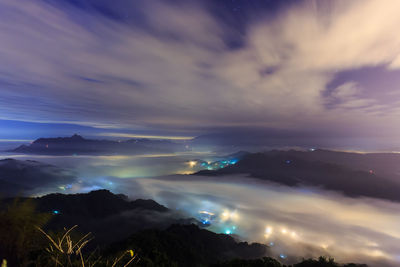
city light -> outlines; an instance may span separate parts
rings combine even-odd
[[[189,161],[188,164],[191,168],[195,167],[197,165],[197,161]]]
[[[268,235],[272,234],[273,230],[273,228],[269,226],[267,226],[265,230],[265,234]]]

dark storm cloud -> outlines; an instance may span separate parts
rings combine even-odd
[[[221,127],[292,129],[323,133],[332,130],[351,131],[358,135],[395,135],[399,129],[394,124],[400,112],[398,101],[388,97],[383,98],[377,93],[379,84],[371,88],[365,85],[364,75],[354,73],[344,80],[339,75],[347,71],[379,66],[383,76],[390,78],[383,83],[386,95],[395,94],[396,87],[390,86],[397,80],[391,73],[400,66],[398,54],[400,41],[397,32],[400,21],[394,5],[383,5],[377,0],[347,2],[309,1],[287,5],[266,5],[261,7],[239,1],[234,4],[193,1],[144,1],[139,5],[132,1],[78,1],[39,1],[33,0],[17,1],[5,0],[0,3],[0,52],[2,60],[0,67],[0,118],[27,121],[72,123],[97,127],[173,129],[198,132]],[[326,87],[337,85],[326,95]],[[344,83],[331,82],[340,78]]]

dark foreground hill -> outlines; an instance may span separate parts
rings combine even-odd
[[[257,244],[238,243],[232,237],[222,234],[217,234],[200,228],[192,223],[198,223],[193,219],[183,219],[182,215],[174,213],[165,207],[152,200],[140,200],[129,201],[124,195],[116,195],[106,190],[99,190],[84,194],[65,195],[61,194],[53,194],[38,198],[2,199],[0,203],[0,256],[8,259],[12,266],[25,266],[19,258],[23,256],[32,262],[45,244],[45,237],[35,229],[35,225],[39,226],[47,232],[52,233],[63,232],[64,226],[67,230],[75,224],[79,225],[79,232],[83,234],[90,231],[95,238],[86,247],[91,250],[95,250],[101,254],[103,258],[113,258],[121,252],[131,249],[140,254],[141,262],[138,266],[200,266],[222,260],[227,260],[235,258],[255,258],[265,256],[268,246]]]
[[[272,151],[270,152],[249,154],[245,156],[238,162],[225,168],[213,171],[205,170],[195,174],[200,175],[215,176],[244,173],[259,179],[266,180],[289,186],[297,186],[304,185],[321,187],[325,189],[337,191],[341,192],[348,196],[355,197],[369,197],[383,199],[400,202],[400,183],[386,176],[382,173],[376,174],[374,170],[364,169],[360,167],[367,163],[362,161],[359,155],[345,155],[349,160],[346,165],[340,161],[341,153],[335,152],[312,152],[284,151]],[[358,162],[357,167],[349,167],[350,161]],[[372,160],[372,156],[364,158],[375,163],[376,167],[380,164]],[[316,155],[321,155],[321,157],[315,156]]]
[[[22,203],[29,202],[36,212],[47,215],[50,219],[44,227],[47,230],[60,231],[65,228],[69,228],[75,225],[79,226],[80,231],[85,232],[92,232],[96,237],[93,243],[107,244],[124,238],[128,235],[144,229],[154,228],[158,228],[162,229],[174,223],[184,223],[185,221],[165,207],[152,200],[139,199],[132,201],[128,200],[126,196],[122,195],[116,195],[107,190],[97,190],[89,193],[81,194],[50,194],[42,197],[34,198],[19,198],[18,202]],[[0,205],[5,206],[13,204],[14,200],[9,198],[1,200]]]
[[[38,198],[28,198],[16,200],[10,199],[2,199],[0,203],[0,257],[8,260],[9,266],[54,266],[54,244],[49,251],[49,240],[37,230],[36,226],[41,227],[58,241],[65,232],[63,225],[68,230],[73,223],[79,224],[79,233],[72,233],[67,237],[76,242],[91,228],[94,237],[85,248],[82,258],[89,263],[90,257],[97,258],[97,266],[111,266],[110,262],[123,255],[127,255],[122,262],[113,266],[123,266],[130,258],[129,254],[139,257],[128,266],[154,267],[159,266],[192,266],[250,266],[283,267],[279,261],[265,257],[270,250],[266,245],[254,243],[238,242],[231,236],[223,234],[217,234],[198,227],[194,219],[182,219],[163,206],[151,200],[138,200],[130,201],[123,195],[116,195],[106,190],[99,190],[84,194],[65,195],[61,194],[52,194]],[[340,266],[353,267],[365,267],[365,265],[338,265],[334,261],[322,258],[318,260],[306,260],[294,266],[336,267]],[[80,257],[71,255],[68,266],[82,266]],[[65,259],[64,254],[57,253],[59,260]]]
[[[122,242],[114,245],[118,248],[134,248],[141,256],[141,266],[206,266],[210,264],[235,258],[249,259],[262,257],[267,254],[268,246],[256,243],[250,244],[246,242],[236,242],[233,237],[223,234],[217,234],[201,228],[193,224],[188,225],[173,225],[164,230],[146,230],[133,235]]]
[[[324,257],[320,257],[317,259],[305,259],[301,262],[290,265],[283,265],[274,259],[268,257],[264,257],[259,259],[251,259],[247,260],[243,259],[235,259],[230,261],[214,264],[210,267],[287,267],[345,267],[369,267],[365,264],[357,264],[353,263],[343,264],[339,264],[334,261],[334,259]]]
[[[103,189],[89,192],[90,193],[72,194],[50,194],[42,197],[31,199],[36,204],[38,212],[52,212],[56,210],[59,212],[59,215],[68,216],[80,216],[88,218],[103,218],[123,212],[133,210],[148,210],[158,212],[168,212],[167,208],[152,200],[148,200],[138,199],[130,202],[125,195],[116,195],[107,190]]]
[[[318,259],[308,259],[292,265],[281,264],[278,260],[265,256],[269,254],[269,248],[265,245],[256,243],[238,242],[231,236],[223,234],[217,234],[201,228],[190,223],[189,225],[172,225],[168,228],[164,230],[147,230],[134,234],[122,242],[114,243],[112,247],[105,251],[105,255],[113,255],[119,250],[134,249],[140,256],[140,260],[133,266],[151,267],[162,266],[187,267],[185,266],[196,267],[206,266],[215,267],[368,267],[364,264],[338,264],[332,259],[328,259],[321,257]]]

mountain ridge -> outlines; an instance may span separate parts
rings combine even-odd
[[[169,153],[179,151],[185,151],[185,146],[182,144],[168,140],[152,140],[144,138],[134,139],[130,139],[122,141],[90,139],[87,139],[77,134],[75,134],[69,137],[39,138],[28,145],[24,144],[14,149],[7,150],[7,152],[30,154],[57,155],[91,155],[104,154],[108,155],[121,154],[139,154],[162,153]]]
[[[289,186],[312,186],[321,187],[325,189],[340,192],[351,197],[370,197],[400,202],[400,183],[395,181],[391,176],[386,176],[384,172],[376,172],[371,169],[361,169],[362,163],[352,168],[348,164],[340,163],[333,159],[329,160],[327,155],[324,159],[315,154],[311,157],[309,155],[315,152],[287,151],[275,151],[253,153],[246,155],[235,164],[218,170],[201,170],[194,175],[215,176],[234,174],[248,174],[252,177]],[[322,151],[332,157],[332,153],[345,153],[343,152],[336,152]],[[348,157],[356,156],[348,154]]]

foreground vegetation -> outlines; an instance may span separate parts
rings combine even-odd
[[[228,267],[286,267],[278,261],[270,257],[259,258],[266,253],[267,246],[260,244],[237,243],[228,235],[217,234],[200,228],[195,225],[173,225],[164,230],[150,229],[129,233],[123,241],[104,244],[93,242],[96,236],[90,233],[81,233],[76,225],[62,229],[55,229],[48,226],[55,215],[50,212],[38,212],[32,199],[0,203],[0,259],[1,267],[23,267],[27,266],[38,267],[56,266],[75,267],[117,267],[136,266],[151,267],[188,266],[192,267],[201,266]],[[306,259],[289,267],[365,267],[366,265],[347,264],[342,266],[329,258],[320,257],[319,259]],[[72,218],[56,215],[58,222],[68,222]],[[112,233],[118,225],[107,230]],[[105,197],[105,192],[101,192],[101,198]],[[153,210],[155,206],[159,210],[158,206],[151,205]],[[113,202],[108,199],[108,203]]]
[[[59,232],[46,232],[41,228],[50,220],[50,214],[35,212],[35,208],[31,200],[23,201],[15,200],[11,205],[7,205],[0,211],[0,253],[2,260],[1,267],[14,266],[58,266],[73,267],[78,266],[85,267],[100,266],[98,267],[107,266],[115,267],[122,266],[126,267],[138,259],[133,250],[125,250],[114,255],[107,257],[102,256],[98,248],[91,248],[87,246],[94,237],[89,233],[82,235],[77,231],[77,225]]]
[[[335,262],[333,258],[320,257],[317,259],[305,259],[298,263],[291,265],[283,265],[279,262],[274,259],[267,257],[260,259],[242,260],[244,259],[235,259],[231,261],[223,263],[217,264],[212,265],[212,267],[368,267],[364,264],[355,264],[353,263],[341,265]]]

